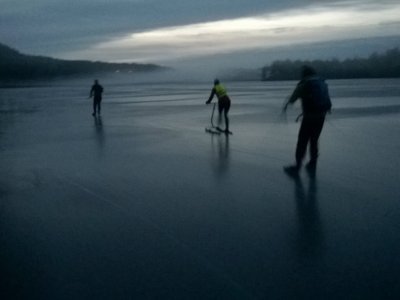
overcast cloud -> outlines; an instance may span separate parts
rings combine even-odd
[[[300,44],[362,38],[374,38],[388,36],[399,36],[400,24],[400,4],[398,0],[368,1],[323,1],[289,0],[274,1],[258,0],[168,0],[71,0],[67,1],[49,0],[0,0],[0,41],[24,52],[71,59],[85,59],[111,61],[128,61],[153,62],[167,64],[176,60],[202,57],[208,55],[249,51]]]

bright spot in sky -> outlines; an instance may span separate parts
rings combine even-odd
[[[258,16],[164,28],[136,33],[99,44],[90,49],[73,54],[74,57],[105,59],[113,61],[162,62],[188,57],[196,57],[220,53],[228,53],[250,49],[259,49],[307,43],[359,38],[397,35],[400,28],[400,3],[394,3],[390,6],[363,7],[334,7],[287,11],[283,13],[258,15]]]

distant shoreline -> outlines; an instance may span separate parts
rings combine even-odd
[[[326,60],[308,60],[304,61],[300,60],[282,60],[276,61],[269,65],[262,68],[262,73],[261,77],[264,81],[287,80],[299,78],[299,72],[302,66],[307,65],[311,66],[322,76],[328,79],[340,79],[395,78],[400,78],[400,52],[399,48],[388,49],[384,54],[373,53],[367,58],[358,58],[346,59],[341,61],[336,59]]]
[[[0,43],[0,81],[7,81],[32,80],[51,80],[61,78],[73,78],[77,76],[92,76],[104,74],[111,74],[117,72],[135,74],[168,70],[168,67],[152,64],[126,63],[112,63],[96,61],[74,60],[66,60],[58,59],[42,56],[35,56],[22,54],[16,50]]]

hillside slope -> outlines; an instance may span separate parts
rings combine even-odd
[[[0,43],[0,80],[19,80],[38,79],[59,77],[66,76],[72,76],[98,73],[117,72],[115,71],[126,72],[141,72],[160,71],[167,68],[160,66],[153,64],[119,63],[94,62],[90,61],[72,61],[57,59],[41,56],[26,55],[19,52],[18,51]]]

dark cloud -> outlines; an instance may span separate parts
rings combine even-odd
[[[204,0],[200,1],[180,0],[115,0],[111,1],[81,0],[58,1],[50,0],[22,1],[6,0],[0,2],[0,41],[18,48],[23,51],[49,55],[69,49],[75,50],[87,47],[91,44],[130,33],[166,26],[175,26],[201,22],[211,21],[282,10],[300,5],[305,5],[307,1],[284,0],[280,1],[250,0],[245,1],[239,0]]]

